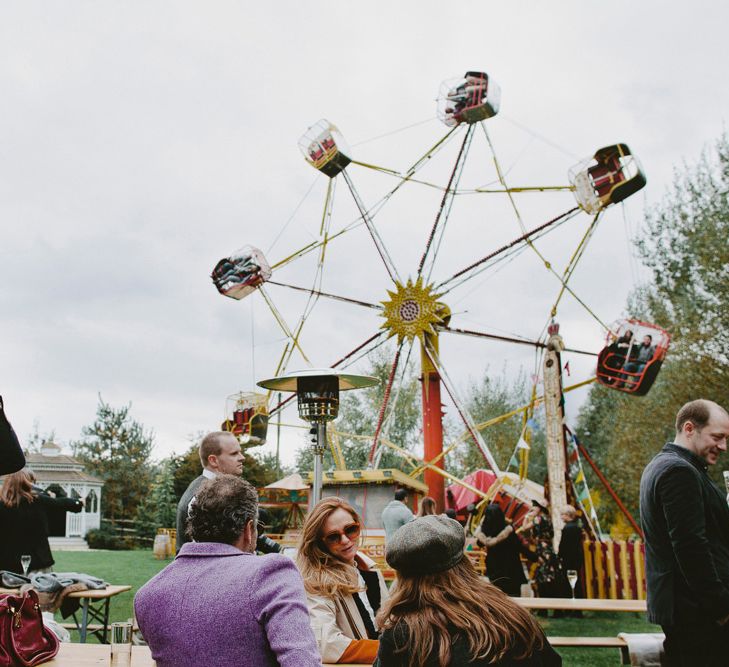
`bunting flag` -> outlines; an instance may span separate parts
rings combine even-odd
[[[516,447],[517,450],[521,449],[522,450],[530,450],[530,445],[527,443],[522,434],[520,437]]]
[[[584,470],[579,452],[578,444],[577,440],[571,431],[567,428],[565,431],[566,438],[567,460],[568,473],[575,493],[576,499],[586,516],[590,515],[590,520],[599,536],[601,533],[601,529]]]

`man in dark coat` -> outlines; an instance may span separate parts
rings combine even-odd
[[[708,477],[708,466],[716,463],[720,454],[726,450],[729,433],[729,413],[714,402],[699,399],[683,406],[677,414],[675,443],[667,443],[644,470],[640,487],[641,519],[645,535],[648,620],[662,626],[666,636],[664,647],[668,664],[695,667],[705,665],[729,665],[729,510],[725,496]]]
[[[25,459],[17,437],[13,429],[4,412],[2,397],[0,395],[0,475],[9,474],[16,472],[24,467],[25,463]]]
[[[205,479],[214,479],[219,474],[229,474],[237,476],[242,475],[244,458],[238,440],[232,433],[224,431],[216,431],[208,434],[202,439],[199,449],[200,458],[203,468],[202,474],[193,480],[183,494],[177,506],[176,519],[176,548],[177,552],[188,540],[186,531],[189,506],[196,494],[197,490]],[[281,551],[280,545],[264,535],[259,533],[256,549],[264,553],[276,553]]]

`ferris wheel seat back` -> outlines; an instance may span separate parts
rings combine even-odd
[[[605,347],[599,352],[596,374],[598,383],[613,389],[637,396],[643,396],[647,394],[657,377],[670,345],[670,335],[662,327],[635,319],[620,320],[612,325],[607,337]]]
[[[596,151],[592,158],[583,161],[569,170],[569,179],[574,189],[576,199],[581,208],[591,215],[612,204],[618,203],[643,188],[648,181],[637,158],[631,152],[627,145],[620,143],[602,148]]]
[[[244,447],[250,447],[262,445],[266,442],[269,414],[267,404],[267,395],[253,392],[247,392],[233,395],[227,398],[226,418],[221,425],[221,430],[233,433]]]
[[[437,111],[438,117],[447,126],[452,127],[464,122],[469,124],[485,120],[494,116],[498,113],[500,108],[501,92],[500,87],[485,72],[469,71],[462,78],[450,79],[442,82],[439,90]]]
[[[326,119],[322,119],[308,128],[299,140],[298,145],[307,162],[315,168],[331,178],[337,176],[351,161],[351,152],[343,136],[337,127]]]
[[[261,250],[252,246],[246,246],[228,257],[221,259],[214,268],[211,277],[220,294],[239,300],[251,293],[271,277],[271,269]]]

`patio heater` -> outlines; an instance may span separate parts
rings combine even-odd
[[[326,428],[327,422],[335,420],[339,410],[339,391],[363,388],[378,384],[379,380],[375,377],[349,374],[326,368],[296,371],[274,378],[257,382],[258,386],[275,391],[297,392],[298,410],[300,418],[310,423],[314,456],[314,476],[312,492],[312,507],[321,499],[323,455],[327,442]]]

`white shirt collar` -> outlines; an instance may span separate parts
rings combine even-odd
[[[206,468],[204,468],[202,472],[202,474],[205,478],[210,479],[215,479],[216,477],[216,473]]]

